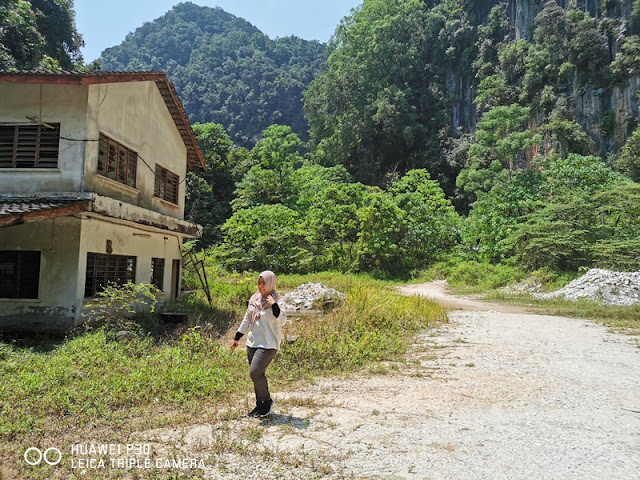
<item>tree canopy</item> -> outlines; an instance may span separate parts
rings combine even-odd
[[[177,5],[165,15],[140,27],[128,35],[120,45],[106,49],[99,59],[102,70],[163,70],[174,83],[191,121],[204,123],[211,122],[222,124],[234,143],[248,148],[259,140],[261,132],[273,123],[288,125],[302,139],[307,139],[307,125],[302,108],[302,92],[323,66],[326,58],[326,45],[316,41],[307,41],[293,36],[271,40],[250,23],[218,8],[202,7],[189,2]]]
[[[73,0],[6,0],[0,3],[0,69],[6,70],[17,69],[29,70],[44,67],[50,69],[61,69],[70,70],[82,66],[82,56],[79,49],[83,46],[82,36],[76,30]]]

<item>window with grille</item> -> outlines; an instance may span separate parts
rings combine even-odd
[[[155,188],[154,195],[167,201],[177,205],[178,203],[179,176],[160,166],[156,165],[155,180]]]
[[[40,262],[41,252],[37,251],[0,251],[0,298],[38,299],[39,290]]]
[[[137,166],[138,153],[124,146],[100,132],[99,142],[98,165],[98,173],[102,175],[118,182],[135,188],[136,184]]]
[[[152,258],[151,283],[155,286],[162,291],[163,287],[164,272],[165,260],[162,258]]]
[[[121,285],[130,281],[135,283],[136,257],[130,256],[99,254],[95,253],[87,253],[87,262],[85,286],[85,297],[94,297],[108,285]]]
[[[50,124],[51,128],[36,124],[0,124],[0,168],[57,168],[58,163],[60,132],[60,124]]]

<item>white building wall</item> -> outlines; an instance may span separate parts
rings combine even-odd
[[[71,139],[87,139],[87,105],[88,87],[83,86],[0,83],[0,123],[30,123],[29,116],[39,118],[45,123],[60,123],[60,136]],[[86,142],[60,139],[58,169],[0,169],[0,192],[78,192],[82,190],[85,149]]]
[[[161,94],[153,81],[100,84],[87,86],[73,85],[51,85],[0,83],[0,123],[29,123],[28,116],[39,118],[46,123],[61,123],[61,134],[58,169],[0,169],[0,192],[94,192],[162,213],[175,218],[184,219],[185,176],[187,169],[187,149]],[[139,154],[136,188],[132,188],[97,174],[98,140],[101,131]],[[178,206],[154,197],[156,163],[178,175],[180,179]]]
[[[98,146],[97,141],[87,145],[86,190],[115,198],[180,219],[184,219],[184,181],[187,165],[187,150],[173,119],[154,81],[94,85],[89,87],[89,114],[88,131],[91,138],[98,138],[101,131],[121,144],[137,152],[140,157],[137,166],[137,183],[135,189],[127,187],[117,182],[97,174]],[[178,175],[181,182],[179,189],[179,204],[175,205],[154,197],[156,163]]]
[[[169,299],[171,294],[171,271],[173,260],[181,260],[181,240],[176,236],[169,233],[160,233],[150,230],[145,230],[106,219],[102,217],[89,217],[82,221],[82,227],[79,245],[79,264],[78,271],[80,280],[76,292],[78,304],[82,305],[84,298],[84,289],[86,274],[87,253],[106,254],[107,240],[111,240],[112,254],[136,257],[136,264],[135,283],[151,283],[151,266],[152,258],[161,258],[165,259],[163,286],[162,294],[157,295],[158,300]]]
[[[78,250],[80,242],[80,220],[71,216],[54,218],[49,220],[4,228],[0,229],[0,250],[41,251],[41,257],[38,299],[0,299],[0,328],[43,330],[57,330],[72,327],[79,313],[79,305],[77,301],[78,265]]]
[[[116,83],[86,86],[0,83],[0,123],[29,123],[27,116],[36,116],[46,123],[61,123],[61,137],[86,141],[60,140],[58,169],[0,169],[0,193],[75,192],[93,192],[179,219],[184,219],[184,182],[187,166],[187,149],[154,81]],[[181,241],[177,235],[90,213],[91,215],[59,217],[48,220],[0,229],[0,250],[41,250],[39,298],[35,300],[0,299],[0,328],[58,329],[72,327],[82,321],[87,252],[106,253],[106,240],[112,240],[113,254],[136,256],[136,283],[151,281],[151,258],[165,258],[163,292],[159,299],[170,297],[175,278],[172,274],[173,261],[181,261]],[[143,158],[138,160],[136,188],[131,188],[97,174],[98,142],[100,131],[135,151]],[[156,163],[180,176],[179,204],[175,205],[154,197]]]

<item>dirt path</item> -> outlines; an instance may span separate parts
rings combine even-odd
[[[405,293],[430,296],[444,304],[468,309],[449,312],[451,323],[435,333],[418,338],[406,364],[385,366],[388,374],[349,379],[327,379],[296,392],[279,392],[275,394],[277,414],[269,421],[232,418],[212,424],[206,423],[178,431],[166,430],[140,432],[139,440],[153,443],[155,449],[174,448],[208,460],[204,478],[219,479],[290,479],[328,478],[387,479],[640,479],[640,350],[626,337],[610,333],[604,327],[581,320],[528,314],[449,296],[439,283],[404,287]]]

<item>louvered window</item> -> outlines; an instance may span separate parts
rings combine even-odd
[[[177,205],[178,203],[179,176],[171,172],[165,168],[157,165],[156,167],[155,180],[155,188],[154,195],[167,201]]]
[[[151,283],[155,286],[162,291],[163,289],[164,269],[165,261],[163,258],[152,258]]]
[[[85,285],[85,297],[94,297],[108,285],[122,285],[130,281],[135,283],[136,257],[130,256],[99,254],[95,253],[87,253],[87,261]]]
[[[137,165],[138,153],[124,146],[107,136],[101,133],[99,139],[98,169],[98,173],[121,183],[135,188],[136,184]]]
[[[41,253],[38,251],[0,251],[0,298],[38,299],[39,290],[40,260]]]
[[[0,124],[0,168],[57,168],[58,163],[60,132],[60,123],[50,125],[53,129],[37,124]]]

